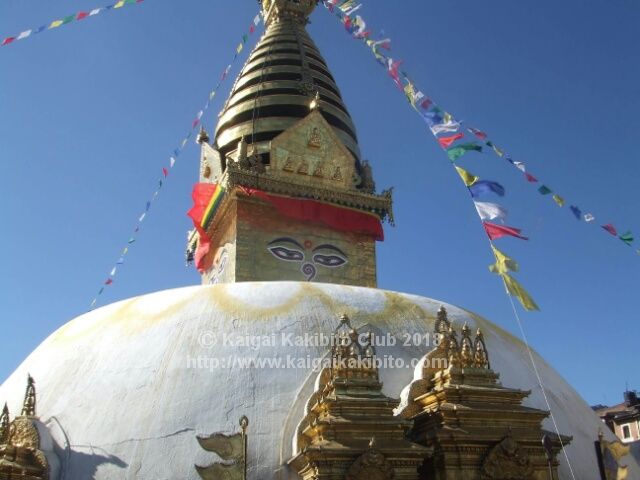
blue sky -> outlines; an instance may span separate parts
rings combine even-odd
[[[5,378],[50,332],[86,310],[122,250],[171,152],[183,138],[258,9],[254,0],[146,0],[143,4],[114,11],[0,48],[0,214],[3,224],[0,246],[3,347],[0,351],[0,378]],[[393,54],[423,91],[465,123],[487,131],[493,140],[568,201],[594,213],[599,224],[611,222],[621,230],[630,229],[640,237],[638,144],[640,93],[640,70],[637,43],[640,3],[630,0],[496,1],[367,0],[361,12],[373,30],[393,39]],[[386,240],[378,248],[379,286],[440,299],[475,311],[514,333],[518,329],[500,281],[486,270],[492,257],[472,203],[448,160],[422,122],[362,44],[349,38],[333,17],[319,7],[309,28],[334,74],[357,127],[363,156],[371,161],[379,189],[395,186],[396,228],[386,227]],[[496,244],[521,263],[518,278],[542,307],[541,313],[522,314],[530,343],[591,403],[619,403],[626,383],[640,389],[636,365],[640,333],[636,301],[640,256],[595,225],[581,223],[525,182],[514,168],[491,154],[469,154],[459,163],[478,175],[501,182],[508,191],[501,203],[511,212],[508,224],[522,228],[531,240],[501,239]],[[119,276],[99,301],[108,303],[148,292],[198,283],[196,271],[183,265],[191,188],[198,171],[198,147],[190,142],[170,176]],[[0,6],[1,38],[98,5],[90,0],[4,0]],[[210,132],[231,85],[229,80],[203,121]]]

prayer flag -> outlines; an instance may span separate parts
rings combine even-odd
[[[470,126],[467,130],[478,138],[482,140],[486,140],[487,138],[487,134],[475,128],[471,127]]]
[[[517,161],[512,161],[513,165],[524,173],[526,173],[525,163]]]
[[[260,16],[259,14],[254,18],[253,22],[255,26],[259,25],[260,21]]]
[[[243,34],[242,37],[243,44],[244,43],[246,43],[248,39],[248,35],[247,34]]]
[[[450,120],[452,121],[442,123],[438,123],[434,122],[435,124],[431,125],[430,128],[433,134],[437,135],[441,133],[453,133],[457,132],[460,128],[460,123],[454,120]]]
[[[617,236],[617,231],[615,227],[610,223],[609,224],[603,225],[602,228],[614,236]]]
[[[163,167],[162,170],[163,174],[165,178],[168,176],[168,172],[167,168]]]
[[[111,285],[113,282],[114,281],[110,278],[105,281],[105,285]]]
[[[525,310],[532,311],[539,311],[539,308],[535,302],[525,289],[512,277],[505,273],[501,275],[506,287],[509,294],[516,297],[520,302]]]
[[[502,157],[504,156],[504,152],[496,146],[494,145],[492,145],[492,147],[494,151],[498,156]]]
[[[468,187],[472,186],[479,178],[462,168],[457,166],[455,166],[455,168],[465,184]]]
[[[151,204],[151,202],[149,201],[147,201],[145,209],[147,211],[149,211]]]
[[[124,258],[122,257],[120,257],[116,263],[117,265],[121,265],[124,264]]]
[[[67,24],[74,20],[75,20],[76,16],[75,14],[63,18],[62,22],[64,23],[62,24]]]
[[[595,217],[590,213],[588,213],[584,215],[584,218],[586,222],[591,222],[595,220]]]
[[[241,42],[236,49],[236,53],[239,54],[243,49],[243,45]]]
[[[255,27],[252,23],[249,28],[249,31],[251,34],[255,32]]]
[[[57,28],[63,24],[63,21],[61,20],[58,20],[54,21],[49,25],[49,29]]]
[[[81,20],[89,16],[90,14],[87,12],[81,11],[83,12],[79,12],[76,17],[77,20]]]
[[[537,178],[530,174],[525,172],[525,177],[529,183],[534,183],[538,182]]]
[[[17,38],[17,40],[20,40],[26,38],[31,35],[32,31],[33,30],[29,30],[21,32]]]
[[[139,222],[141,222],[145,219],[146,215],[146,213],[143,213],[139,218]]]
[[[512,236],[524,240],[528,240],[528,238],[521,235],[520,236],[521,230],[516,228],[494,224],[489,222],[483,222],[486,232],[491,240],[493,240],[507,236]]]
[[[501,275],[506,274],[510,271],[517,272],[519,268],[517,262],[509,257],[505,254],[499,250],[492,244],[491,245],[492,250],[496,259],[496,263],[489,266],[489,270],[494,273]]]
[[[542,185],[538,190],[540,194],[545,195],[552,193],[552,190],[546,186],[544,185]]]
[[[93,16],[98,14],[100,12],[101,8],[96,8],[98,9],[93,9],[89,14],[89,16]]]
[[[172,169],[175,164],[176,160],[174,157],[170,157],[170,166]]]
[[[552,198],[554,198],[553,199],[559,207],[563,207],[563,206],[565,202],[563,198],[556,194],[554,194]]]
[[[15,39],[15,37],[8,37],[4,39],[0,45],[0,46],[4,46],[9,44],[13,42]]]
[[[128,241],[129,244],[131,244],[135,242],[135,240],[132,236]]]
[[[119,1],[112,7],[115,8],[121,8],[124,4],[125,2],[122,0],[120,1]]]
[[[469,189],[473,197],[476,198],[483,194],[493,192],[500,196],[504,196],[505,190],[503,186],[498,183],[493,181],[483,180],[479,180],[472,185]]]
[[[115,276],[117,270],[115,266],[111,271],[110,273],[110,277],[111,275],[112,277]]]
[[[489,202],[484,202],[474,201],[475,206],[479,216],[484,221],[489,220],[493,220],[497,219],[504,220],[507,216],[507,211],[501,206],[497,204]]]
[[[464,134],[461,132],[454,135],[446,137],[438,138],[438,142],[439,142],[442,148],[446,149],[450,147],[454,142],[464,137]]]
[[[433,129],[437,125],[444,125],[442,115],[440,110],[436,106],[434,109],[427,111],[421,111],[420,113],[423,118],[430,127],[435,136],[437,131]],[[453,132],[457,131],[457,128],[453,130],[443,129],[440,132],[440,128],[438,133],[451,131]]]
[[[482,152],[482,147],[476,143],[464,143],[466,144],[461,144],[447,149],[447,154],[450,160],[454,162],[466,153],[472,151]]]
[[[570,208],[571,211],[578,220],[581,220],[581,210],[576,206],[571,205]]]
[[[621,240],[628,245],[629,245],[630,247],[634,240],[633,234],[629,231],[628,231],[618,237],[621,239],[619,240]]]

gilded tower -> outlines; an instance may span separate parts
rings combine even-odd
[[[204,130],[198,137],[202,147],[200,181],[194,192],[194,200],[201,203],[201,214],[193,216],[200,235],[191,235],[188,253],[201,273],[203,284],[250,281],[301,280],[374,287],[376,283],[375,242],[383,239],[382,221],[392,219],[390,191],[376,194],[370,166],[361,160],[355,128],[332,75],[305,27],[317,2],[313,0],[264,0],[262,4],[266,30],[244,66],[223,109],[212,142]]]

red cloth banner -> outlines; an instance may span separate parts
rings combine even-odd
[[[201,223],[208,205],[217,188],[217,184],[203,183],[198,183],[193,186],[192,197],[194,205],[186,214],[193,220],[194,226],[198,232],[199,236],[198,248],[195,253],[195,266],[201,273],[205,271],[204,259],[210,249],[210,240],[204,229],[202,228]]]
[[[339,231],[363,233],[373,236],[376,241],[384,241],[384,233],[380,219],[375,215],[362,212],[338,206],[310,200],[272,195],[259,190],[243,187],[241,190],[248,195],[257,197],[272,204],[281,214],[294,219],[306,221],[318,221]]]

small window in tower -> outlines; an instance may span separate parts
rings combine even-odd
[[[622,427],[623,437],[625,439],[631,438],[630,427],[631,426],[627,424]]]

